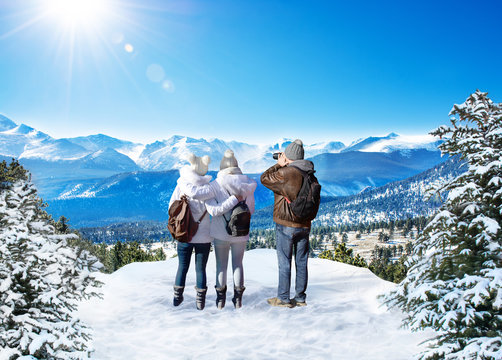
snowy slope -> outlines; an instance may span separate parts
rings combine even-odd
[[[67,140],[84,148],[90,151],[94,152],[108,149],[112,149],[118,152],[127,156],[134,161],[137,161],[141,153],[144,149],[144,145],[114,138],[106,135],[100,134],[82,137],[68,138]]]
[[[333,225],[366,223],[411,218],[418,216],[429,216],[436,212],[441,204],[440,198],[434,197],[428,199],[427,195],[432,186],[451,180],[467,170],[464,163],[455,157],[428,170],[412,177],[402,180],[390,183],[374,189],[367,189],[363,192],[355,195],[335,199],[321,204],[318,215],[314,222],[315,225]]]
[[[286,359],[346,359],[397,360],[410,359],[413,354],[421,350],[419,343],[432,333],[414,333],[400,328],[401,313],[380,306],[377,295],[392,288],[394,284],[381,280],[368,270],[321,259],[309,259],[308,307],[290,309],[270,307],[265,300],[276,295],[277,262],[275,250],[253,250],[246,253],[244,259],[246,286],[242,309],[235,310],[228,298],[226,307],[221,311],[216,309],[214,288],[215,264],[213,252],[208,261],[208,297],[205,310],[199,311],[195,309],[194,267],[192,263],[187,279],[184,303],[178,308],[172,307],[172,288],[178,260],[173,258],[163,262],[130,264],[110,275],[102,275],[104,299],[85,302],[80,309],[81,318],[94,328],[95,359]]]
[[[26,147],[32,146],[32,148],[40,145],[50,138],[49,136],[30,127],[23,124],[19,125],[14,124],[15,126],[11,128],[11,124],[7,122],[3,122],[2,125],[8,129],[0,132],[0,155],[15,157],[20,157],[23,153]]]
[[[219,170],[219,163],[226,149],[232,149],[239,162],[241,168],[248,173],[254,173],[261,172],[275,163],[272,157],[273,152],[285,151],[283,150],[291,143],[292,139],[282,139],[271,145],[256,145],[233,141],[228,142],[218,139],[198,139],[177,135],[165,140],[146,145],[144,150],[138,158],[137,163],[145,169],[150,170],[164,170],[177,169],[186,164],[185,159],[188,153],[192,152],[199,156],[207,154],[211,157],[210,170]],[[311,145],[305,143],[305,156],[309,157],[324,153],[332,153],[337,152],[345,146],[340,142],[322,142]]]
[[[197,139],[189,137],[176,135],[166,140],[160,141],[147,145],[139,157],[137,162],[144,169],[157,171],[174,169],[178,169],[182,166],[187,163],[186,158],[189,153],[194,153],[199,156],[205,155],[209,155],[211,159],[209,170],[219,170],[219,163],[222,158],[225,151],[230,148],[234,151],[235,155],[243,169],[249,172],[244,165],[250,160],[261,156],[266,151],[265,147],[233,141],[228,143],[219,139]]]
[[[370,137],[357,140],[342,150],[344,152],[354,151],[369,152],[380,152],[387,153],[395,151],[401,151],[406,153],[407,150],[420,149],[424,149],[430,151],[437,151],[437,147],[442,141],[430,135],[400,135],[393,133],[391,133],[384,137]]]
[[[12,129],[13,128],[17,126],[15,122],[14,122],[8,118],[0,114],[0,132],[1,132]]]
[[[192,152],[200,156],[208,154],[211,158],[210,170],[218,170],[220,161],[225,151],[229,148],[233,150],[239,162],[241,168],[248,173],[260,173],[275,163],[271,154],[284,150],[293,139],[282,138],[272,144],[264,145],[257,145],[234,141],[224,141],[220,139],[197,139],[185,136],[175,135],[166,140],[158,141],[145,145],[115,138],[101,134],[63,139],[55,139],[24,124],[18,125],[6,117],[0,116],[0,156],[24,159],[51,161],[74,161],[97,152],[111,149],[126,156],[136,163],[137,167],[143,170],[162,171],[177,169],[186,164],[186,157],[188,153]],[[392,133],[385,137],[370,137],[358,140],[347,146],[340,142],[334,141],[328,141],[311,144],[304,143],[306,158],[327,154],[345,153],[354,151],[388,153],[399,151],[406,156],[410,151],[419,149],[437,152],[437,142],[431,136],[402,136]],[[44,171],[50,172],[51,168]]]

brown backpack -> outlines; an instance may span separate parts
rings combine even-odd
[[[206,210],[198,221],[194,221],[187,196],[183,195],[180,200],[175,200],[171,205],[168,212],[169,216],[168,223],[168,229],[173,237],[178,241],[187,243],[190,242],[197,231],[200,223],[208,211]]]

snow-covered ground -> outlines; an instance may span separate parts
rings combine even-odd
[[[277,359],[372,359],[399,360],[408,359],[424,347],[418,344],[434,333],[414,333],[400,328],[400,313],[380,306],[377,296],[395,285],[379,279],[368,270],[321,259],[309,259],[308,306],[291,309],[271,307],[266,302],[267,298],[276,296],[277,264],[275,250],[260,250],[246,251],[244,260],[246,284],[242,309],[235,310],[230,300],[232,289],[227,296],[227,306],[222,310],[216,310],[214,289],[215,269],[214,253],[211,253],[208,265],[208,297],[205,310],[199,312],[195,307],[195,274],[193,262],[189,271],[184,301],[178,308],[172,307],[172,288],[178,260],[174,258],[162,262],[130,264],[110,275],[102,274],[104,300],[95,299],[82,304],[80,311],[81,318],[94,328],[95,359]]]

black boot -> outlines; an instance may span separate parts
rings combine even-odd
[[[205,289],[200,289],[196,287],[195,288],[197,292],[196,297],[196,306],[198,310],[203,310],[205,306],[205,303],[207,288]]]
[[[175,284],[174,289],[174,293],[173,304],[174,306],[178,306],[182,303],[184,299],[183,294],[184,290],[184,286],[176,286]]]
[[[227,286],[225,285],[224,287],[218,288],[215,285],[216,293],[217,293],[216,304],[217,308],[221,310],[222,309],[224,308],[226,301],[226,296]]]
[[[242,298],[245,287],[243,286],[241,287],[234,287],[234,296],[232,299],[232,301],[234,305],[237,309],[242,307]]]

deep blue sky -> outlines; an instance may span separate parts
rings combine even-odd
[[[195,1],[109,0],[107,10],[92,24],[81,19],[75,24],[73,47],[70,28],[59,13],[46,14],[51,0],[0,1],[0,112],[18,123],[26,123],[55,137],[65,137],[101,133],[121,138],[144,142],[167,138],[174,134],[196,137],[216,137],[258,143],[269,142],[281,137],[303,138],[308,143],[327,140],[351,141],[359,137],[387,134],[392,131],[403,134],[423,134],[448,121],[448,113],[454,103],[461,103],[476,89],[487,91],[495,102],[502,102],[502,1],[315,1],[233,0]]]

